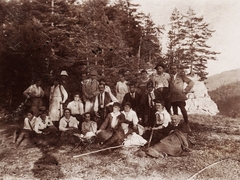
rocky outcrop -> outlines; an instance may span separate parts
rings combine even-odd
[[[191,91],[187,96],[188,96],[188,99],[186,101],[186,110],[187,110],[189,114],[200,114],[211,115],[215,115],[220,112],[219,111],[218,108],[216,104],[211,98],[208,93],[207,87],[205,86],[204,82],[200,81],[199,82],[197,77],[192,77],[194,78],[190,78],[194,81],[194,86]]]

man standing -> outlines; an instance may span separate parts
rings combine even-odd
[[[98,75],[97,71],[93,70],[90,73],[90,79],[85,80],[82,87],[83,99],[85,103],[85,112],[90,112],[92,110],[93,104],[95,98],[98,93],[98,86],[99,82],[97,80]]]
[[[169,89],[170,75],[168,73],[164,72],[165,68],[165,65],[162,63],[158,63],[155,68],[157,72],[152,78],[153,83],[155,90],[159,92],[162,95],[166,110],[171,114],[170,107],[171,109],[171,105],[169,99]]]
[[[62,85],[61,86],[58,78],[55,78],[54,80],[54,84],[51,88],[50,92],[49,105],[49,115],[52,121],[56,127],[58,127],[58,123],[60,118],[63,114],[63,106],[62,106],[66,101],[68,97],[68,94],[64,87]]]
[[[123,105],[127,102],[129,102],[130,103],[132,108],[137,114],[138,118],[142,118],[142,115],[140,102],[141,98],[141,94],[136,91],[136,89],[135,84],[131,83],[129,85],[129,91],[131,92],[126,93],[124,96],[122,103]]]
[[[42,105],[43,104],[42,99],[44,95],[44,91],[43,90],[40,86],[42,83],[41,79],[36,79],[36,83],[33,85],[32,85],[26,89],[23,93],[27,98],[31,100],[31,109],[33,112],[33,114],[34,116],[38,116],[39,112],[39,109]]]
[[[193,81],[186,76],[178,73],[178,66],[174,64],[170,66],[170,68],[172,75],[171,74],[170,93],[170,97],[171,105],[173,109],[173,113],[176,115],[178,115],[178,106],[180,109],[184,119],[184,121],[187,125],[189,130],[190,133],[191,131],[189,124],[187,112],[185,108],[186,102],[184,101],[188,98],[186,96],[192,88],[194,84]],[[184,89],[184,83],[188,84],[187,85]]]
[[[154,114],[156,110],[155,109],[154,104],[155,106],[154,100],[157,99],[162,99],[161,95],[158,91],[154,90],[153,83],[150,81],[147,85],[147,89],[145,93],[142,96],[140,102],[143,108],[143,116],[144,126],[148,126],[153,127],[154,125]]]
[[[114,102],[118,102],[117,98],[115,97],[111,94],[105,91],[105,85],[103,84],[99,84],[98,87],[99,90],[99,94],[95,97],[94,106],[94,111],[96,116],[101,118],[101,122],[103,122],[109,112],[107,112],[107,106],[111,105],[111,103],[113,104]]]

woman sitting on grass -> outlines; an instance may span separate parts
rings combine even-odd
[[[81,130],[83,135],[85,136],[83,137],[90,137],[95,136],[95,135],[97,131],[97,124],[96,122],[91,120],[91,116],[90,112],[88,112],[84,114],[84,122],[82,124]]]

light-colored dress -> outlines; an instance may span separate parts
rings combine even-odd
[[[49,115],[52,121],[59,121],[59,120],[63,113],[63,109],[62,104],[59,103],[62,101],[64,103],[67,99],[68,98],[68,94],[65,89],[62,85],[58,85],[56,86],[52,86],[51,89],[50,93],[50,97],[49,104],[50,102],[49,111]]]
[[[125,81],[123,82],[119,81],[118,83],[117,81],[116,88],[116,98],[118,99],[119,103],[122,103],[123,99],[125,94],[129,92],[129,88],[127,84],[129,82]]]

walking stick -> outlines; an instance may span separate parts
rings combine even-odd
[[[153,135],[153,132],[154,130],[152,128],[151,133],[148,143],[148,147],[149,149],[150,145]]]
[[[154,131],[152,127],[151,132],[151,133],[148,143],[148,147],[150,147],[150,144],[152,140],[153,135],[153,131]],[[155,122],[153,127],[155,127],[155,123],[156,124]]]

